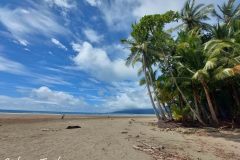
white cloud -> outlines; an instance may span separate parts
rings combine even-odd
[[[51,38],[52,43],[56,45],[58,46],[56,47],[63,49],[67,51],[68,50],[66,46],[65,46],[58,40],[54,38]]]
[[[105,50],[101,48],[94,48],[91,44],[87,42],[83,42],[82,44],[74,43],[72,44],[73,50],[78,53],[77,54],[73,59],[74,63],[76,64],[79,69],[89,73],[94,77],[95,77],[100,80],[109,81],[114,81],[131,80],[136,78],[136,72],[134,69],[126,67],[124,59],[119,59],[111,60],[108,56]]]
[[[90,42],[94,43],[98,43],[103,40],[103,35],[98,34],[97,32],[89,28],[85,28],[83,31],[84,34]]]
[[[22,75],[26,75],[28,72],[24,65],[22,65],[22,64],[11,60],[4,57],[0,56],[0,72],[5,72],[13,74]]]
[[[55,15],[42,7],[36,6],[39,8],[30,8],[26,9],[22,8],[19,7],[14,9],[5,7],[0,7],[0,21],[11,34],[13,38],[17,40],[18,42],[24,46],[27,46],[30,42],[32,40],[32,36],[37,35],[45,36],[47,37],[52,36],[58,34],[64,34],[64,35],[69,33],[70,32],[61,26],[57,21]]]
[[[61,77],[50,75],[36,74],[32,73],[31,75],[28,75],[34,78],[35,80],[30,83],[32,83],[44,85],[72,85],[72,84],[62,79]]]
[[[52,111],[66,111],[71,112],[69,111],[78,112],[110,112],[117,111],[125,109],[140,108],[138,109],[145,108],[151,108],[148,96],[145,89],[141,87],[137,86],[137,84],[129,83],[115,83],[112,89],[116,90],[116,95],[105,97],[103,95],[95,96],[88,96],[88,100],[93,100],[94,102],[98,101],[99,103],[95,105],[93,104],[90,105],[83,97],[79,96],[75,96],[71,94],[66,92],[53,90],[45,86],[42,86],[38,88],[32,88],[18,87],[16,90],[24,96],[18,97],[12,97],[8,96],[0,95],[0,106],[10,110],[29,110]]]
[[[105,112],[110,111],[116,111],[126,109],[131,109],[135,108],[141,109],[150,108],[152,107],[150,102],[149,97],[147,93],[145,88],[138,85],[138,82],[114,82],[113,84],[112,82],[112,87],[108,88],[108,92],[115,93],[112,95],[104,98],[104,102],[101,105],[101,106]]]
[[[72,85],[72,84],[64,80],[60,77],[57,76],[40,74],[33,72],[27,68],[27,67],[20,63],[9,59],[2,56],[0,56],[0,72],[2,72],[19,75],[24,76],[31,78],[30,82],[35,84],[39,84],[44,85],[42,84],[49,85]],[[33,78],[34,80],[31,79]]]
[[[104,0],[105,1],[101,1],[101,3],[97,3],[96,5],[99,9],[101,12],[106,23],[109,27],[110,29],[115,30],[127,30],[131,27],[128,26],[135,21],[135,19],[132,15],[132,12],[133,10],[138,4],[136,0],[114,0],[110,1]]]
[[[53,104],[66,106],[67,105],[78,105],[80,106],[85,105],[82,99],[78,98],[75,97],[67,93],[60,91],[54,91],[45,86],[42,86],[42,87],[35,89],[32,90],[32,97],[39,100],[48,102]]]
[[[162,14],[170,10],[176,11],[180,11],[181,10],[183,6],[186,1],[173,0],[175,1],[158,0],[137,0],[139,3],[138,7],[137,7],[133,10],[133,14],[136,18],[140,18],[144,16],[145,15],[158,14]],[[217,4],[221,4],[225,1],[223,0],[197,0],[196,3],[199,4],[201,3],[206,5],[210,4],[214,4],[216,6]]]
[[[55,6],[67,9],[75,8],[76,6],[76,4],[74,0],[45,0],[45,2],[49,3],[50,6],[54,6],[55,4]]]
[[[170,1],[162,0],[110,0],[112,1],[104,0],[100,2],[102,3],[94,3],[95,1],[90,0],[86,0],[90,5],[98,7],[102,14],[103,18],[109,27],[110,29],[117,30],[129,30],[130,28],[129,26],[144,15],[164,13],[165,12],[171,10],[179,11],[183,6],[185,2],[186,1],[174,0]],[[224,0],[198,0],[197,3],[210,4],[220,4],[224,2]]]
[[[5,107],[7,108],[5,109],[10,109],[31,110],[43,110],[47,111],[51,110],[56,111],[76,111],[83,112],[90,111],[90,112],[94,110],[94,107],[90,107],[85,101],[82,97],[77,97],[65,92],[59,91],[55,91],[45,86],[41,86],[43,87],[32,89],[28,89],[23,92],[29,95],[27,95],[23,97],[12,97],[0,95],[0,106]]]
[[[100,0],[99,0],[85,0],[92,6],[96,6],[102,3],[101,2]]]

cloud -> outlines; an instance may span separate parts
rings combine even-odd
[[[58,40],[54,38],[51,38],[51,42],[56,45],[58,46],[56,47],[63,49],[67,51],[68,50],[66,46],[65,46]]]
[[[45,0],[45,2],[46,2],[51,6],[56,6],[61,8],[68,9],[75,8],[76,6],[76,4],[74,0]]]
[[[30,76],[35,79],[33,80],[35,81],[30,82],[32,83],[44,85],[69,85],[67,86],[71,85],[72,85],[72,84],[64,80],[60,77],[51,75],[47,75],[39,74],[32,73]]]
[[[67,93],[60,91],[54,91],[45,86],[42,86],[42,87],[35,89],[32,90],[31,96],[36,99],[47,102],[51,104],[53,104],[67,106],[67,105],[74,106],[78,105],[81,106],[85,105],[85,101],[84,103],[83,100],[79,98],[77,98]]]
[[[145,88],[138,85],[138,82],[114,82],[110,88],[108,88],[108,92],[113,93],[115,93],[112,95],[104,98],[104,102],[100,105],[105,112],[112,111],[116,111],[120,110],[137,108],[140,109],[150,108],[152,107],[150,102],[149,97]]]
[[[67,30],[58,23],[54,14],[51,12],[43,8],[44,7],[36,6],[39,8],[23,8],[19,7],[14,9],[6,7],[0,7],[0,23],[2,23],[5,28],[9,31],[14,39],[24,46],[26,46],[31,43],[29,42],[32,40],[32,36],[40,35],[41,36],[45,36],[47,37],[59,34],[64,35],[68,34],[70,32]]]
[[[136,0],[140,3],[139,4],[133,11],[133,16],[134,16],[138,19],[144,16],[145,15],[158,14],[162,14],[170,10],[176,11],[180,11],[184,5],[185,1],[181,1],[177,0],[173,1],[160,0]],[[206,5],[210,4],[214,4],[216,6],[217,4],[221,4],[225,1],[223,0],[197,0],[196,3],[199,4],[201,3]]]
[[[129,29],[129,25],[135,21],[135,19],[132,15],[132,11],[138,4],[136,0],[114,0],[110,1],[106,0],[104,0],[100,2],[102,3],[91,3],[95,5],[94,6],[98,7],[98,8],[102,14],[102,16],[109,28],[113,30],[127,30]]]
[[[84,34],[90,42],[94,43],[98,43],[103,40],[103,35],[98,34],[97,32],[89,28],[85,28],[83,31]]]
[[[4,72],[14,74],[20,75],[24,75],[28,74],[28,70],[25,67],[25,66],[20,63],[13,61],[4,57],[0,56],[0,72]]]
[[[110,29],[121,31],[129,30],[130,28],[129,26],[133,23],[141,18],[142,16],[152,14],[161,14],[167,11],[172,10],[179,11],[183,6],[185,2],[186,1],[173,0],[175,1],[157,0],[110,0],[112,1],[104,0],[100,2],[102,3],[96,3],[99,1],[90,0],[86,0],[90,5],[95,6],[99,9],[102,14],[102,17]],[[195,2],[197,3],[210,4],[220,4],[225,1],[223,0],[199,0]]]
[[[64,80],[60,77],[51,75],[41,74],[34,72],[33,72],[30,70],[24,65],[20,63],[9,59],[2,56],[0,56],[0,72],[3,72],[18,75],[25,76],[31,78],[30,82],[35,84],[39,84],[44,85],[42,84],[49,85],[72,85],[72,84]]]
[[[96,6],[101,4],[101,0],[86,0],[87,2],[88,3],[92,6]]]
[[[87,42],[83,42],[82,44],[77,43],[73,43],[72,45],[73,49],[78,54],[76,56],[72,58],[73,61],[79,69],[89,73],[94,77],[100,80],[109,81],[116,81],[129,80],[136,79],[136,72],[134,69],[126,67],[124,59],[119,59],[111,60],[108,56],[105,50],[101,48],[94,48],[91,44]]]
[[[42,87],[30,89],[25,90],[26,96],[22,97],[13,97],[0,95],[0,106],[3,107],[3,106],[7,109],[33,110],[56,111],[74,111],[78,110],[80,112],[93,111],[95,107],[90,107],[85,101],[82,97],[77,97],[65,92],[52,90],[46,86],[42,86]]]

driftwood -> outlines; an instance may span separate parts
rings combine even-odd
[[[163,146],[153,146],[149,144],[145,143],[147,142],[138,141],[142,144],[138,145],[133,145],[133,148],[136,150],[142,151],[150,155],[156,160],[163,160],[161,159],[168,160],[187,160],[188,158],[181,157],[177,154],[168,153],[164,151],[165,147]]]
[[[76,129],[81,128],[81,126],[69,126],[65,129]]]
[[[127,134],[129,132],[125,131],[122,131],[121,134]]]

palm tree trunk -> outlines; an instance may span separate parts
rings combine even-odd
[[[202,117],[199,117],[195,110],[194,110],[190,104],[187,100],[185,96],[178,85],[176,80],[171,71],[171,76],[175,85],[177,89],[181,95],[184,101],[189,107],[192,112],[196,117],[199,122],[203,125],[206,126],[205,122],[200,118]]]
[[[193,91],[194,103],[196,111],[196,113],[200,116],[198,117],[202,116],[200,114],[199,106],[197,100],[196,92],[194,90],[193,88]]]
[[[180,93],[179,92],[178,98],[179,96],[179,102],[180,108],[182,111],[183,107],[183,99]]]
[[[173,119],[170,108],[168,107],[163,103],[162,102],[162,106],[163,106],[165,110],[168,115],[168,117],[171,119],[169,120],[173,120]]]
[[[239,107],[240,109],[240,100],[238,95],[237,90],[231,82],[232,91],[233,93],[233,97],[236,103],[237,107]]]
[[[194,102],[196,110],[196,112],[200,118],[201,116],[204,121],[204,118],[202,117],[203,113],[201,106],[200,108],[198,101],[199,103],[198,98],[198,93],[197,93],[195,85],[192,83],[192,87],[193,93]]]
[[[209,108],[213,121],[217,124],[219,124],[219,121],[218,120],[213,106],[209,92],[208,87],[205,81],[203,80],[201,80],[201,83],[205,92],[205,93],[207,100]]]
[[[142,65],[143,68],[145,77],[146,83],[147,88],[150,99],[151,102],[155,113],[158,120],[162,119],[161,118],[159,114],[153,99],[149,84],[147,75],[146,66],[145,60],[145,56],[143,54],[143,60],[142,58],[143,67]]]
[[[148,71],[149,74],[150,84],[153,88],[153,89],[157,103],[157,105],[160,107],[158,107],[160,111],[161,117],[162,115],[163,120],[166,120],[166,117],[164,111],[160,102],[157,96],[156,87],[155,83],[153,82],[152,73],[151,75],[152,71],[151,69],[148,69],[149,73]]]

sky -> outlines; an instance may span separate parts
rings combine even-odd
[[[121,38],[129,38],[131,30],[131,24],[137,22],[143,15],[163,13],[169,10],[180,10],[185,2],[181,0],[173,0],[169,1],[163,0],[37,0],[0,0],[0,109],[19,110],[52,111],[85,112],[109,112],[126,109],[135,108],[152,108],[145,87],[138,86],[137,68],[125,67],[125,60],[130,51],[120,43]],[[221,4],[225,0],[196,0],[197,3],[214,4]]]

